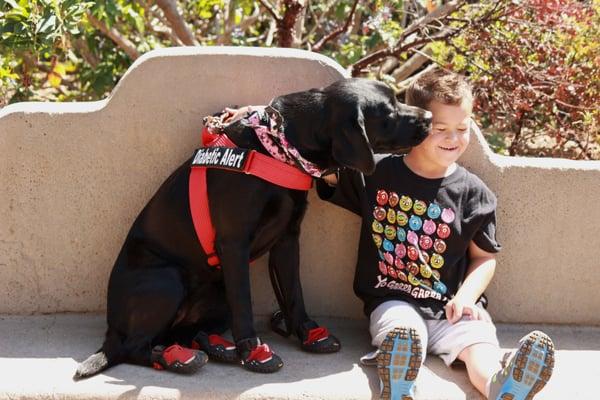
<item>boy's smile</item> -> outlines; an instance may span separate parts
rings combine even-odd
[[[416,174],[432,179],[444,177],[452,173],[455,168],[455,163],[466,149],[469,143],[470,110],[461,105],[450,105],[434,100],[429,103],[428,109],[433,113],[432,127],[428,137],[419,145],[414,147],[405,158],[406,163]]]
[[[447,148],[449,147],[437,146],[443,150],[450,151],[454,151],[458,149],[459,148],[458,146]]]

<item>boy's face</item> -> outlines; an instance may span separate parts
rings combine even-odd
[[[470,109],[462,105],[449,105],[434,100],[430,103],[428,108],[432,113],[432,128],[428,136],[420,145],[413,147],[410,153],[415,153],[423,162],[443,168],[446,168],[456,162],[466,149],[469,143],[470,135],[470,120],[471,114]]]

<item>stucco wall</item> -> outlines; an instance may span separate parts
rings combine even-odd
[[[163,49],[146,54],[133,65],[107,101],[65,104],[21,103],[0,109],[0,314],[46,313],[72,311],[103,311],[108,275],[128,229],[139,211],[171,171],[190,155],[197,145],[202,117],[231,104],[266,104],[274,95],[326,85],[344,76],[345,71],[333,61],[312,53],[294,50],[243,48],[185,48]],[[600,163],[511,158],[492,155],[477,131],[470,149],[461,161],[470,169],[479,174],[499,196],[499,237],[504,246],[495,280],[488,291],[493,315],[500,321],[599,324],[600,286]],[[310,314],[361,317],[361,306],[351,290],[358,232],[358,217],[319,201],[311,192],[311,204],[304,223],[301,244],[303,286]],[[265,258],[251,267],[255,313],[264,316],[276,308],[268,280]]]

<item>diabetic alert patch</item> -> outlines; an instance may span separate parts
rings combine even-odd
[[[241,148],[216,147],[199,148],[195,154],[192,162],[192,166],[223,168],[243,171],[245,164],[250,153],[250,150]]]

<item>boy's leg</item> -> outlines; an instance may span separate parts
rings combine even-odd
[[[430,335],[430,352],[439,355],[448,366],[457,358],[465,362],[471,382],[477,389],[489,399],[496,400],[529,400],[544,387],[551,375],[554,363],[554,347],[550,338],[542,332],[534,331],[520,340],[520,347],[502,370],[498,362],[502,359],[496,335],[496,330],[489,316],[482,308],[480,312],[487,316],[487,321],[473,321],[465,317],[453,325],[446,320],[440,321],[426,321]]]
[[[486,310],[479,306],[483,320],[471,320],[469,316],[465,316],[455,324],[451,324],[446,320],[438,320],[426,321],[430,335],[430,352],[439,356],[449,367],[457,358],[465,362],[471,383],[483,394],[487,395],[486,385],[494,373],[500,369],[501,352],[496,333],[496,329],[489,315]]]
[[[411,304],[404,301],[392,300],[381,304],[370,314],[370,325],[369,327],[373,346],[379,348],[388,333],[397,327],[403,326],[416,329],[419,335],[424,348],[428,345],[428,331],[425,321],[419,313]]]
[[[414,384],[420,367],[424,359],[427,345],[427,328],[422,318],[410,304],[400,301],[390,301],[382,304],[372,312],[370,318],[371,322],[370,327],[373,345],[379,347],[376,359],[379,377],[381,381],[381,399],[402,400],[411,400],[414,393]]]
[[[477,343],[466,348],[459,353],[458,358],[465,363],[470,381],[477,390],[487,397],[489,388],[488,385],[493,375],[501,369],[501,363],[502,353],[500,348],[496,345],[488,343]]]

